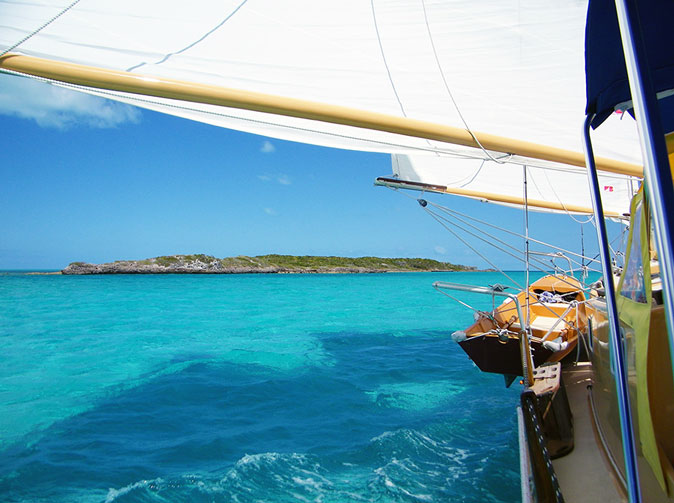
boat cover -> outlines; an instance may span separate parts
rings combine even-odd
[[[587,99],[586,114],[597,114],[592,123],[595,128],[604,122],[615,110],[616,106],[630,102],[631,97],[614,0],[590,0],[588,10],[585,45],[586,59],[586,87]],[[674,2],[659,0],[640,0],[635,3],[638,11],[647,53],[648,62],[656,93],[663,93],[674,88],[674,53],[671,49],[674,45],[674,30],[670,29],[674,15]],[[674,96],[667,96],[660,99],[661,115],[669,122],[662,125],[667,132],[674,130],[674,113],[666,113],[674,111]]]

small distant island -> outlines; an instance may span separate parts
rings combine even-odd
[[[353,258],[329,256],[264,255],[252,257],[244,256],[230,257],[221,259],[203,254],[177,255],[163,256],[141,260],[130,260],[99,264],[76,262],[70,264],[60,272],[65,275],[122,274],[234,274],[257,273],[277,274],[290,273],[371,273],[394,272],[419,272],[476,271],[476,268],[428,259],[418,258],[393,258],[363,257]]]

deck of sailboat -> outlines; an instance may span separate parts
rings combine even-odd
[[[609,461],[603,453],[601,442],[594,424],[590,401],[588,386],[591,384],[592,370],[591,364],[582,362],[576,365],[570,365],[563,368],[562,377],[573,416],[574,432],[574,449],[570,454],[552,461],[564,499],[573,502],[590,502],[605,501],[616,502],[627,501],[627,497],[620,487]]]

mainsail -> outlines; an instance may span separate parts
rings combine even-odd
[[[539,176],[536,183],[544,194],[531,197],[560,203],[562,212],[574,207],[590,208],[588,198],[572,194],[586,191],[585,184],[573,183],[570,195],[556,181],[567,176],[570,164],[582,165],[581,129],[584,100],[583,32],[587,5],[579,1],[427,0],[406,1],[356,0],[279,2],[271,0],[200,1],[197,5],[174,2],[84,0],[73,5],[62,0],[0,1],[0,51],[137,75],[152,89],[154,79],[231,90],[234,94],[279,97],[288,109],[227,106],[149,92],[141,95],[103,84],[93,87],[85,78],[74,88],[154,110],[220,126],[274,137],[334,147],[408,155],[407,161],[418,175],[427,165],[443,172],[442,180],[464,180],[469,172],[481,168],[493,180],[512,180],[512,170],[525,165],[545,170],[548,181]],[[639,176],[640,155],[633,120],[614,114],[595,139],[597,154],[614,160],[599,165],[615,172],[606,183],[615,199],[631,184],[628,176]],[[429,123],[456,130],[469,140],[456,141],[449,135],[410,135],[408,128],[369,126],[383,117],[416,127]],[[572,151],[575,157],[545,157],[520,146],[543,145],[551,151]],[[343,111],[358,111],[368,120],[329,120]],[[4,57],[0,69],[17,70],[20,57]],[[29,59],[19,73],[41,75]],[[303,103],[314,104],[311,114],[292,114]],[[611,208],[616,214],[628,210],[626,198]],[[506,183],[484,188],[497,194]],[[583,170],[570,170],[582,177]]]

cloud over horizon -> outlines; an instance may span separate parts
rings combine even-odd
[[[124,123],[138,123],[142,115],[140,110],[134,107],[83,93],[69,90],[28,78],[4,75],[0,75],[0,114],[13,116],[35,121],[40,127],[64,130],[77,126],[85,126],[95,128],[112,128]]]

